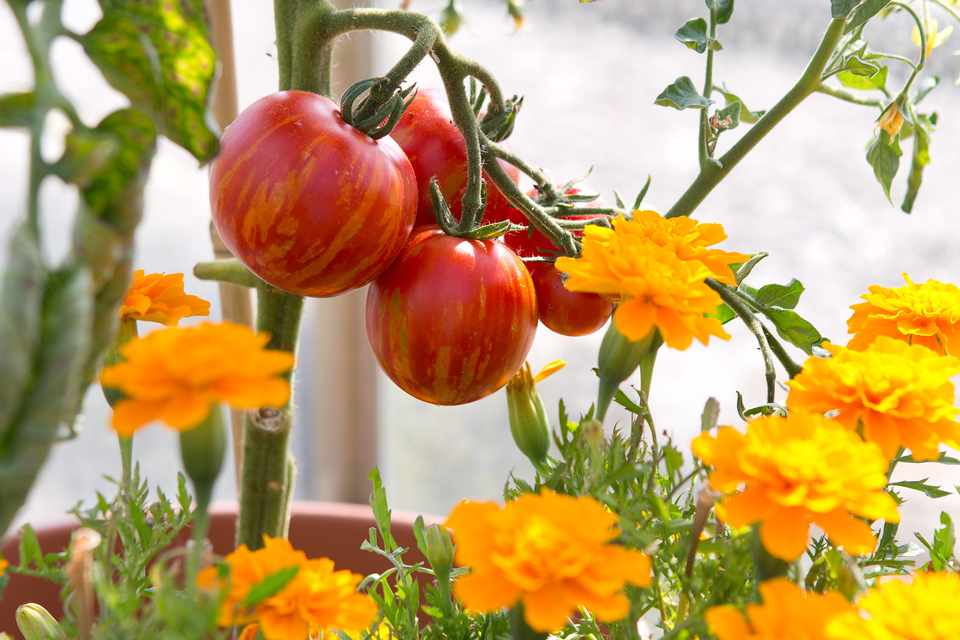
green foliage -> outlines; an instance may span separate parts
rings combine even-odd
[[[859,4],[861,0],[831,0],[831,14],[833,18],[844,18],[849,15],[855,6]]]
[[[699,53],[704,53],[707,49],[708,44],[707,25],[706,21],[702,18],[696,18],[688,21],[675,32],[674,37],[688,48]]]
[[[691,109],[705,109],[713,102],[700,94],[695,87],[691,79],[687,76],[682,76],[668,86],[655,100],[656,105],[671,107],[678,110]]]
[[[725,24],[731,19],[734,9],[735,0],[705,0],[707,8],[711,11],[717,24]]]
[[[868,162],[873,169],[875,177],[882,187],[887,199],[891,200],[891,192],[892,182],[898,171],[902,152],[899,142],[899,136],[892,137],[884,130],[880,128],[869,145],[866,158]]]

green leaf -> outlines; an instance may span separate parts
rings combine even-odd
[[[295,565],[280,570],[269,575],[252,587],[251,587],[246,596],[241,603],[242,609],[249,609],[254,607],[261,602],[281,592],[297,575],[300,569],[299,565]]]
[[[640,405],[629,398],[621,389],[617,389],[614,396],[614,401],[626,409],[632,414],[637,415],[642,415],[646,413]]]
[[[914,127],[913,148],[910,170],[907,181],[907,190],[901,205],[901,210],[906,213],[911,213],[913,209],[917,195],[922,184],[924,169],[931,163],[930,148],[931,131],[934,125],[926,116],[919,116]]]
[[[885,130],[880,129],[869,145],[866,158],[873,170],[877,180],[881,185],[888,200],[891,200],[891,190],[892,182],[898,171],[902,152],[899,142],[899,137],[891,138]]]
[[[686,47],[699,53],[704,53],[708,47],[707,22],[702,18],[696,18],[688,21],[674,33],[674,38],[686,46]]]
[[[814,326],[794,311],[785,309],[771,308],[764,308],[763,312],[773,323],[780,337],[801,349],[807,353],[811,353],[814,346],[818,345],[824,338]]]
[[[33,528],[28,523],[20,529],[19,554],[19,561],[21,566],[42,570],[45,566],[44,556],[37,536]]]
[[[773,284],[763,285],[756,293],[754,297],[761,305],[779,307],[786,309],[794,309],[798,303],[801,295],[804,291],[804,287],[801,282],[795,279],[791,279],[787,285]]]
[[[716,87],[715,85],[714,89],[723,95],[726,107],[736,103],[740,106],[739,121],[749,124],[757,122],[764,112],[762,111],[753,111],[749,110],[741,98],[737,95],[729,91],[724,86]]]
[[[0,95],[0,127],[27,127],[31,125],[35,116],[36,99],[34,92],[20,92]]]
[[[730,307],[725,303],[721,303],[712,314],[709,315],[719,320],[721,324],[725,324],[735,318],[736,314],[731,307]]]
[[[734,0],[706,0],[706,6],[714,15],[717,24],[725,24],[731,19],[734,9]]]
[[[844,18],[848,16],[854,8],[859,4],[861,0],[831,0],[831,13],[833,18]]]
[[[207,109],[216,68],[214,50],[209,40],[203,0],[99,0],[104,17],[80,40],[86,51],[112,86],[126,95],[136,107],[150,114],[163,134],[190,152],[202,163],[215,157],[218,148],[217,127]]]
[[[941,512],[940,517],[941,528],[935,530],[931,547],[931,560],[934,570],[941,571],[947,568],[954,556],[954,552],[956,544],[956,535],[953,522],[950,516],[947,512]]]
[[[391,552],[400,546],[392,535],[391,526],[391,512],[388,505],[385,489],[378,469],[374,468],[369,475],[372,485],[372,489],[370,499],[370,505],[373,511],[376,523],[384,542],[384,549]]]
[[[856,70],[848,69],[837,74],[837,78],[841,84],[849,88],[860,90],[883,90],[885,87],[889,71],[888,67],[884,66],[873,70],[869,73],[865,73],[867,69],[860,69]]]
[[[769,254],[765,252],[759,252],[752,255],[745,263],[737,265],[731,265],[731,268],[735,271],[737,284],[741,284],[750,274],[760,261],[766,258]]]
[[[655,104],[674,108],[678,110],[689,109],[706,109],[712,102],[697,91],[691,79],[687,76],[682,76],[667,87],[655,100]]]
[[[713,121],[715,129],[719,132],[735,129],[740,123],[740,116],[742,109],[742,104],[732,103],[716,111]]]
[[[873,17],[887,6],[893,0],[865,0],[859,4],[849,16],[843,33],[848,33],[863,26]]]
[[[711,397],[706,400],[701,416],[701,431],[709,431],[716,427],[718,422],[720,410],[720,406],[719,401],[715,398]]]
[[[897,486],[914,490],[922,493],[931,498],[940,498],[950,495],[949,491],[945,491],[938,486],[927,483],[928,477],[921,480],[908,480],[889,483],[892,486]]]

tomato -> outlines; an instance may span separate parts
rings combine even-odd
[[[303,91],[284,91],[262,98],[248,108],[226,129],[221,142],[221,150],[210,172],[210,196],[214,222],[227,247],[257,276],[280,289],[306,296],[332,296],[364,285],[378,276],[401,251],[412,229],[416,213],[417,191],[415,172],[400,147],[388,137],[375,141],[343,121],[335,103],[326,97]]]
[[[421,88],[393,130],[390,135],[406,153],[416,173],[419,196],[416,225],[430,225],[436,222],[429,186],[432,178],[437,177],[442,192],[453,213],[459,218],[461,210],[461,199],[465,191],[468,177],[466,144],[461,133],[453,121],[443,91]],[[487,200],[484,221],[492,221],[506,219],[513,208],[507,199],[484,173],[484,177],[487,187]],[[502,160],[501,165],[515,183],[519,181],[519,170]]]
[[[386,374],[407,393],[427,402],[443,405],[463,404],[487,396],[505,385],[523,363],[533,341],[537,325],[537,304],[532,280],[520,258],[501,242],[494,240],[470,240],[446,235],[436,227],[424,227],[414,231],[410,241],[393,265],[370,286],[366,302],[366,330],[371,347]]]
[[[604,297],[591,293],[572,292],[565,288],[561,273],[550,263],[532,263],[528,264],[535,287],[537,298],[539,319],[547,327],[557,333],[567,336],[583,336],[594,332],[603,327],[613,312],[613,304]]]

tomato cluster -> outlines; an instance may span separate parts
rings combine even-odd
[[[374,140],[344,122],[333,101],[305,91],[282,91],[255,102],[226,129],[210,178],[213,219],[226,245],[255,274],[276,288],[306,296],[330,296],[371,283],[366,304],[366,329],[371,346],[387,376],[411,395],[434,404],[462,404],[487,396],[503,386],[522,365],[531,346],[539,320],[560,334],[581,335],[595,331],[608,320],[613,307],[601,297],[567,291],[552,263],[533,263],[529,271],[520,257],[547,256],[555,251],[546,237],[535,231],[509,234],[502,240],[472,240],[445,235],[436,225],[428,185],[434,177],[457,217],[468,176],[466,146],[441,95],[421,90],[389,136]],[[484,222],[509,220],[526,225],[526,220],[484,173],[487,197]],[[520,174],[512,165],[501,163],[516,183]]]

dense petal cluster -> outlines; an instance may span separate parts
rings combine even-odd
[[[954,573],[916,573],[910,582],[897,579],[886,580],[867,592],[858,599],[857,604],[859,611],[846,614],[831,621],[827,637],[831,640],[954,640],[960,637],[960,617],[957,612],[960,601],[960,574]]]
[[[889,288],[876,285],[870,287],[868,293],[861,296],[864,302],[851,306],[854,312],[848,321],[848,330],[853,335],[848,346],[855,349],[865,349],[880,335],[927,347],[941,354],[960,356],[960,287],[932,279],[922,284],[915,284],[904,274],[906,282],[904,286]]]
[[[145,274],[143,270],[137,270],[133,275],[133,280],[120,309],[121,319],[149,321],[175,326],[183,317],[209,315],[210,302],[184,292],[184,277],[182,273],[164,274]]]
[[[700,224],[686,217],[667,219],[652,211],[636,211],[631,220],[622,216],[613,220],[613,229],[592,225],[585,227],[582,245],[582,255],[578,258],[558,258],[556,268],[567,275],[565,285],[570,291],[594,293],[617,299],[620,303],[613,319],[617,327],[629,340],[641,340],[655,328],[659,330],[666,344],[676,349],[687,349],[695,338],[705,345],[711,336],[729,338],[718,319],[707,315],[714,313],[721,301],[718,295],[704,283],[708,277],[732,284],[736,279],[729,265],[747,260],[747,255],[709,248],[726,238],[721,224]]]
[[[526,621],[532,629],[542,632],[558,631],[579,607],[588,608],[600,621],[611,622],[624,618],[629,613],[629,602],[623,591],[626,584],[645,586],[650,583],[650,560],[644,553],[611,543],[619,534],[616,515],[592,498],[564,496],[544,489],[540,494],[525,494],[503,507],[491,502],[461,502],[453,509],[446,522],[454,536],[457,563],[471,568],[471,572],[454,583],[455,596],[470,610],[480,612],[493,611],[522,602]]]
[[[881,336],[863,351],[831,345],[824,346],[833,356],[829,358],[810,357],[804,364],[802,371],[791,382],[787,402],[789,408],[820,413],[833,412],[837,421],[851,430],[859,430],[861,423],[864,438],[878,444],[888,459],[894,458],[900,446],[909,448],[916,460],[930,460],[938,457],[938,447],[941,443],[954,444],[960,441],[960,426],[955,420],[957,413],[951,377],[960,372],[960,359],[941,355],[924,347]]]
[[[199,584],[206,588],[222,587],[228,590],[220,612],[219,624],[224,627],[247,624],[241,637],[255,637],[258,629],[267,640],[303,640],[322,632],[342,631],[352,634],[370,627],[376,619],[378,609],[372,597],[356,592],[362,576],[346,570],[335,570],[334,563],[326,558],[308,559],[304,553],[293,548],[287,540],[264,537],[264,548],[252,552],[243,544],[224,559],[230,573],[225,583],[214,566],[205,568],[198,577]],[[243,605],[251,589],[269,577],[298,567],[296,574],[282,589],[250,608]]]
[[[841,594],[834,592],[823,593],[807,592],[784,578],[766,581],[758,587],[763,601],[759,604],[749,604],[743,612],[730,605],[713,607],[706,612],[706,620],[711,632],[720,640],[828,640],[827,629],[830,622],[839,616],[852,611],[852,607]]]
[[[760,536],[764,546],[773,556],[789,561],[795,560],[806,548],[811,524],[817,524],[837,546],[843,546],[849,553],[862,555],[873,550],[877,541],[870,526],[854,516],[898,522],[899,517],[894,499],[885,491],[887,463],[878,446],[864,441],[840,424],[818,415],[795,412],[788,417],[772,416],[759,418],[749,423],[745,434],[731,427],[721,427],[715,435],[703,433],[692,442],[693,454],[713,469],[709,477],[710,486],[723,495],[717,507],[717,517],[735,528],[760,523]]]
[[[128,342],[119,349],[123,361],[103,369],[101,379],[102,385],[122,391],[124,398],[115,404],[112,425],[119,434],[128,437],[140,427],[154,420],[160,420],[178,430],[190,429],[205,419],[214,402],[224,402],[235,408],[278,407],[286,404],[290,393],[289,382],[281,375],[293,366],[293,356],[289,352],[264,349],[269,336],[256,333],[246,326],[229,323],[206,323],[193,327],[167,327]]]

